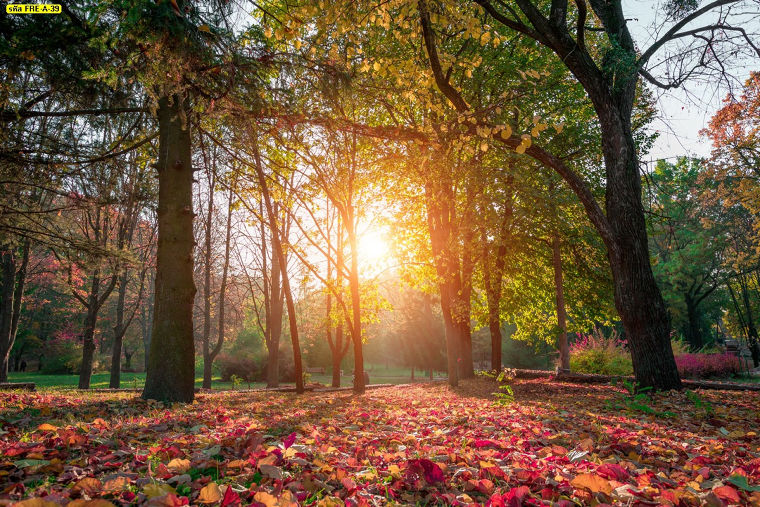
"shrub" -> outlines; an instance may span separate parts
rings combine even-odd
[[[621,340],[614,330],[607,338],[598,328],[593,333],[585,336],[579,335],[579,339],[570,348],[570,362],[571,372],[611,375],[629,375],[633,373],[632,361],[629,352],[626,348],[626,340]]]
[[[66,330],[56,333],[55,337],[47,342],[44,349],[45,353],[42,360],[42,365],[41,372],[45,374],[78,374],[81,368],[82,354],[82,345],[77,341],[76,336]]]
[[[252,358],[241,356],[226,354],[220,354],[216,359],[215,364],[218,365],[222,381],[227,382],[231,381],[233,376],[240,378],[246,381],[258,380],[264,373],[262,371],[262,363]]]
[[[682,353],[675,356],[678,371],[680,375],[687,378],[697,378],[724,377],[738,374],[742,371],[740,359],[733,355],[726,353],[715,353],[711,354],[693,353]]]

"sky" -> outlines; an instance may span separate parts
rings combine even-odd
[[[683,155],[698,156],[709,156],[711,148],[710,142],[699,135],[699,131],[706,127],[711,117],[721,106],[729,89],[710,83],[694,82],[688,84],[682,89],[664,91],[659,89],[652,88],[657,98],[658,117],[651,127],[658,133],[659,137],[650,153],[641,158],[647,162],[663,158],[670,158]],[[640,50],[645,49],[665,30],[672,26],[672,22],[662,23],[663,2],[648,0],[623,0],[623,8],[628,20],[628,26]],[[739,12],[736,18],[748,32],[760,33],[760,5],[747,3],[748,7]],[[760,58],[753,61],[740,59],[731,61],[727,70],[738,77],[740,82],[744,82],[749,75],[750,70],[760,69]],[[711,19],[707,16],[697,22],[687,25],[692,28],[709,24]]]

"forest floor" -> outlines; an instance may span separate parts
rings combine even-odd
[[[330,506],[391,504],[594,505],[601,503],[633,505],[760,505],[759,394],[712,391],[634,395],[616,387],[562,384],[541,379],[512,382],[513,394],[492,395],[498,386],[489,379],[474,379],[453,390],[441,383],[379,388],[360,396],[345,392],[298,395],[285,393],[229,392],[199,394],[193,404],[168,406],[140,400],[134,393],[74,392],[0,392],[0,504],[47,507],[68,503],[71,507],[140,504],[178,506],[187,504],[288,506],[293,504]]]

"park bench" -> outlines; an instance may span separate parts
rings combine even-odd
[[[310,374],[324,374],[325,372],[325,368],[323,367],[315,367],[311,368],[306,368],[306,372]]]

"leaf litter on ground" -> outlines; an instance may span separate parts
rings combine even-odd
[[[184,505],[265,506],[420,505],[424,504],[513,506],[526,505],[760,505],[760,441],[755,430],[760,422],[759,394],[706,391],[695,395],[715,408],[707,413],[694,402],[694,393],[658,393],[649,398],[646,413],[621,409],[622,390],[612,386],[582,386],[539,380],[514,381],[512,404],[495,403],[493,379],[473,379],[454,389],[438,383],[377,389],[359,397],[345,391],[306,396],[283,393],[225,392],[199,394],[194,404],[166,406],[124,393],[43,392],[35,393],[0,393],[0,504],[27,507],[106,507],[114,505],[180,506]]]

